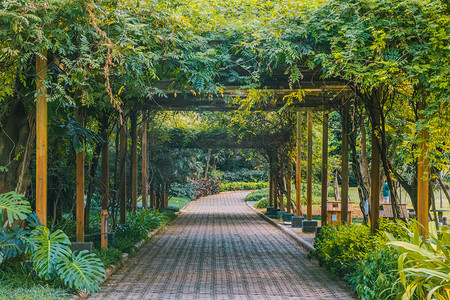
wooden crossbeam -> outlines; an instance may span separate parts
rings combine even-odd
[[[248,91],[240,91],[236,89],[225,89],[220,95],[212,94],[194,94],[190,91],[186,92],[181,91],[173,92],[167,92],[165,96],[155,96],[151,99],[149,99],[142,104],[137,104],[149,109],[160,110],[178,111],[189,110],[218,111],[228,111],[239,110],[243,108],[235,101],[237,97],[244,99],[248,96]],[[290,90],[282,89],[264,90],[264,94],[270,94],[266,100],[261,100],[259,105],[252,105],[249,109],[255,111],[277,111],[284,107],[288,101],[285,97],[294,93],[304,92],[304,95],[301,100],[293,98],[292,103],[288,105],[289,110],[294,111],[303,111],[307,110],[322,111],[327,111],[339,105],[338,96],[349,94],[351,91],[344,86],[335,86],[329,90],[320,89],[304,90]]]

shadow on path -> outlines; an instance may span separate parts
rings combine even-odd
[[[303,249],[290,238],[261,218],[243,202],[246,192],[238,192],[209,196],[190,203],[182,214],[161,234],[156,235],[154,239],[145,246],[121,269],[103,285],[101,292],[94,295],[89,299],[355,299],[343,282],[334,280],[314,261],[309,260]]]

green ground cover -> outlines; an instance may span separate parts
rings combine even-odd
[[[316,250],[311,255],[318,259],[320,264],[337,276],[344,278],[361,299],[373,300],[382,299],[448,299],[449,295],[446,289],[450,290],[450,281],[448,275],[450,271],[450,265],[448,260],[450,253],[450,227],[444,226],[438,234],[435,230],[430,230],[428,239],[424,240],[419,236],[417,223],[410,224],[399,221],[395,223],[381,219],[380,224],[380,231],[376,234],[371,234],[369,226],[350,226],[326,227],[322,228],[314,243]]]
[[[64,286],[61,282],[48,282],[40,279],[24,268],[22,264],[10,262],[4,265],[0,268],[0,299],[5,300],[15,300],[19,299],[24,300],[47,299],[68,299],[72,291]]]
[[[168,202],[169,206],[174,206],[178,208],[179,209],[181,209],[191,201],[188,197],[171,197]]]

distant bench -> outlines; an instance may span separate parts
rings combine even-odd
[[[432,212],[436,211],[438,214],[438,218],[439,222],[443,222],[443,216],[444,212],[450,212],[450,210],[438,209],[440,210],[431,210]]]

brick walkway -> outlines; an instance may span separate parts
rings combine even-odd
[[[159,234],[128,261],[128,265],[122,268],[105,283],[101,291],[89,299],[314,299],[353,299],[353,295],[348,290],[343,283],[332,279],[316,262],[308,259],[306,253],[294,241],[279,230],[262,219],[243,202],[246,193],[224,193],[219,195],[206,197],[190,203],[186,209],[163,233]]]

